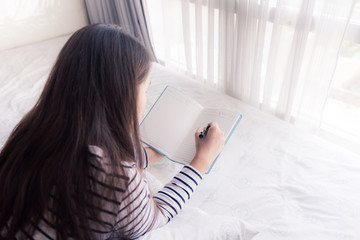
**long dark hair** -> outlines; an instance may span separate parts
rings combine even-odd
[[[147,76],[151,62],[150,55],[140,43],[114,25],[97,24],[87,26],[74,33],[63,47],[51,72],[41,95],[34,107],[27,113],[14,129],[0,153],[0,233],[5,231],[5,239],[11,239],[24,229],[31,233],[49,204],[51,194],[56,200],[53,208],[57,215],[53,222],[57,239],[67,239],[69,235],[75,239],[95,239],[89,227],[90,223],[87,214],[99,219],[100,213],[95,209],[88,206],[95,201],[93,195],[86,190],[92,187],[88,179],[90,173],[89,164],[91,157],[88,150],[89,145],[100,146],[114,165],[119,166],[119,161],[134,161],[135,156],[142,156],[138,132],[137,101],[137,87]]]

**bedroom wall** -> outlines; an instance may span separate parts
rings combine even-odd
[[[71,33],[88,24],[88,17],[84,0],[4,0],[0,0],[0,50],[8,49],[33,43]]]

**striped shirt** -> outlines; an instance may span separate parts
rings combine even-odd
[[[102,149],[96,146],[89,146],[90,153],[96,156],[96,161],[91,165],[96,174],[97,178],[89,177],[94,185],[96,190],[91,192],[95,197],[99,199],[99,203],[96,207],[101,213],[101,223],[97,220],[91,221],[91,229],[96,235],[97,239],[119,239],[119,231],[131,239],[135,239],[143,235],[153,229],[163,226],[180,212],[195,190],[202,179],[201,175],[197,170],[190,166],[184,166],[180,172],[167,184],[159,191],[152,196],[148,187],[147,181],[141,174],[136,165],[123,161],[121,171],[126,171],[114,177],[117,181],[116,186],[108,185],[106,179],[109,175],[110,170],[107,159],[104,155]],[[42,219],[36,228],[35,234],[27,237],[30,239],[55,239],[55,230],[51,223],[47,220],[49,218],[48,214],[54,214],[49,211]],[[144,153],[145,165],[141,168],[146,168],[148,164],[148,160],[144,149]],[[128,188],[124,187],[126,182],[128,182]],[[110,191],[114,194],[103,194]]]

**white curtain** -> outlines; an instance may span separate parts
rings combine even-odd
[[[289,122],[303,124],[316,130],[320,126],[322,113],[328,94],[328,90],[333,77],[342,40],[351,15],[355,0],[146,0],[150,25],[155,51],[159,60],[168,66],[183,70],[197,79],[220,90],[225,93],[242,100]]]
[[[144,12],[143,1],[141,0],[100,0],[102,1],[94,0],[85,0],[85,2],[90,23],[107,23],[120,25],[125,31],[133,36],[143,43],[152,55],[153,60],[157,61],[151,44]]]

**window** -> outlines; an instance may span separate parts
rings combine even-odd
[[[360,0],[357,0],[352,17],[349,24],[339,55],[338,62],[329,92],[328,98],[323,113],[323,120],[321,124],[319,134],[359,153],[360,139]]]

